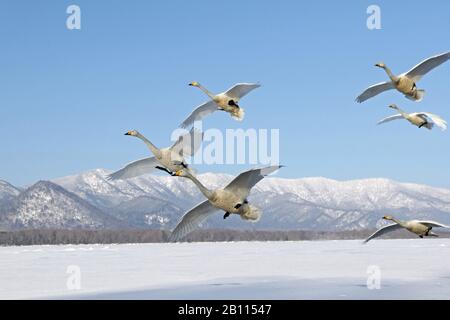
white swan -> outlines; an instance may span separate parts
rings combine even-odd
[[[396,89],[405,95],[406,98],[415,101],[422,101],[425,91],[417,89],[416,84],[425,74],[450,59],[450,52],[449,52],[431,57],[423,61],[407,72],[397,76],[393,74],[389,68],[383,63],[377,63],[375,66],[379,67],[385,70],[391,81],[376,84],[368,88],[360,95],[356,99],[357,102],[361,103],[387,90]]]
[[[387,117],[377,123],[380,124],[399,119],[406,119],[412,124],[420,128],[424,127],[431,130],[435,124],[436,125],[443,130],[447,130],[447,122],[439,116],[426,112],[407,113],[402,110],[394,104],[393,104],[388,107],[396,110],[400,112],[399,114]]]
[[[177,170],[186,169],[190,170],[184,159],[184,155],[193,156],[200,146],[203,138],[203,133],[196,129],[192,129],[189,133],[179,137],[177,141],[172,146],[168,148],[159,149],[139,132],[135,130],[128,131],[125,135],[133,136],[143,140],[150,150],[155,155],[152,157],[146,158],[129,163],[121,169],[109,175],[108,179],[114,180],[123,179],[128,179],[152,172],[153,170],[158,169],[173,175]]]
[[[245,115],[245,110],[238,105],[239,100],[253,90],[261,86],[260,84],[252,83],[238,83],[225,92],[216,95],[212,93],[205,88],[198,82],[193,82],[188,85],[200,88],[203,92],[211,98],[211,100],[197,107],[180,126],[185,128],[202,119],[208,115],[218,110],[224,111],[230,113],[233,118],[239,121],[242,121]]]
[[[383,219],[388,220],[395,222],[396,223],[381,228],[374,233],[363,242],[366,243],[372,239],[380,236],[389,232],[403,228],[417,235],[421,238],[427,236],[431,236],[438,237],[438,235],[431,232],[432,228],[435,227],[446,228],[450,228],[450,227],[437,222],[431,221],[421,221],[417,220],[403,221],[397,219],[391,216],[384,216]]]
[[[193,181],[207,199],[186,213],[173,231],[170,237],[169,241],[178,241],[194,230],[203,221],[210,215],[219,210],[225,211],[224,220],[231,214],[238,214],[242,219],[256,221],[260,218],[261,214],[259,209],[249,204],[247,198],[252,188],[267,175],[281,168],[281,166],[271,166],[263,168],[254,169],[244,172],[239,175],[223,189],[210,190],[203,185],[200,181],[189,172],[185,170],[181,170],[176,173],[177,176],[185,177]]]

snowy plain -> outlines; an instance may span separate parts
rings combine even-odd
[[[365,245],[358,241],[242,242],[212,243],[82,245],[0,247],[0,299],[7,299],[450,299],[450,239],[414,239],[410,240],[374,240]],[[368,289],[367,284],[375,267],[380,273],[380,289]],[[72,283],[74,266],[79,272],[79,289],[66,285]]]

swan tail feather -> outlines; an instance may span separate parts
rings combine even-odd
[[[240,108],[236,110],[237,111],[232,113],[232,118],[238,121],[242,121],[244,119],[245,115],[245,109],[241,108]]]
[[[405,95],[406,98],[413,101],[417,102],[421,102],[423,99],[425,95],[425,90],[419,89],[417,90],[416,90],[413,96]]]
[[[416,102],[418,102],[422,101],[425,95],[425,90],[417,90],[416,93]]]
[[[248,220],[254,222],[258,222],[261,217],[262,213],[260,209],[252,205],[248,205],[244,206],[242,214],[240,215],[243,220]]]

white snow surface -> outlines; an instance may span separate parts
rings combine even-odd
[[[450,299],[450,239],[415,239],[411,240],[375,240],[365,245],[358,241],[243,242],[209,243],[148,244],[0,247],[0,299],[7,299]],[[79,266],[81,290],[68,290],[67,283],[71,276],[67,271],[69,266]],[[380,289],[369,290],[367,284],[369,266],[377,266],[380,271]]]

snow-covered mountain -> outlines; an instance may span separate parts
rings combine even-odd
[[[294,229],[337,230],[372,228],[381,225],[380,218],[387,213],[405,219],[419,218],[439,220],[450,225],[450,190],[415,184],[401,183],[386,179],[367,179],[342,182],[323,178],[283,179],[268,176],[253,189],[249,200],[263,210],[263,218],[257,223],[248,223],[233,215],[224,222],[221,214],[217,214],[206,221],[203,227],[290,230]],[[110,181],[105,178],[109,171],[99,169],[76,175],[57,179],[52,182],[41,182],[23,191],[9,185],[8,201],[0,201],[0,208],[2,203],[9,202],[8,210],[0,209],[0,225],[35,227],[68,227],[105,228],[124,226],[146,228],[173,228],[185,211],[204,199],[193,183],[186,179],[167,176],[148,175],[124,181]],[[205,173],[198,176],[207,187],[214,188],[226,185],[233,177],[229,175]]]
[[[0,204],[5,202],[10,201],[19,195],[21,190],[15,187],[7,182],[6,181],[0,180]]]
[[[80,228],[93,229],[109,227],[120,227],[125,225],[113,217],[106,214],[86,201],[56,184],[46,181],[40,181],[22,192],[14,199],[6,204],[2,207],[1,224],[4,228],[5,226],[11,229],[24,228]]]

